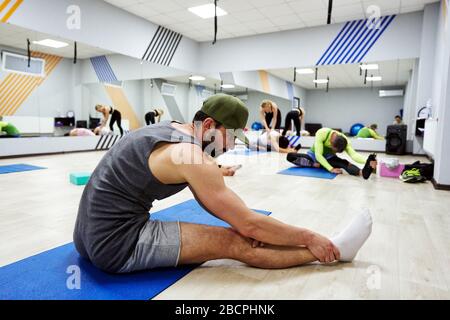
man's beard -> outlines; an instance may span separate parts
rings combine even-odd
[[[202,141],[202,150],[211,156],[211,157],[215,158],[224,153],[227,152],[226,148],[224,148],[221,150],[215,147],[213,149],[212,147],[214,146],[214,142],[204,141]],[[212,151],[211,149],[212,148]]]

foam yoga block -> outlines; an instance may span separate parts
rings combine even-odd
[[[89,180],[91,173],[81,172],[77,173],[71,173],[70,176],[70,182],[75,185],[86,185]]]

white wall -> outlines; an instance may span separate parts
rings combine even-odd
[[[443,11],[444,7],[442,4],[438,21],[437,39],[437,45],[434,59],[433,86],[432,100],[434,111],[434,115],[438,120],[437,125],[435,155],[435,172],[434,177],[437,183],[446,185],[450,185],[450,94],[450,81],[449,77],[450,67],[450,12],[447,6],[447,13]]]
[[[348,89],[330,89],[328,93],[323,90],[307,90],[307,101],[305,107],[306,112],[305,123],[320,123],[325,127],[339,128],[348,133],[353,124],[360,123],[367,125],[374,123],[378,124],[378,132],[382,135],[386,135],[386,127],[392,123],[395,117],[403,107],[403,97],[395,97],[379,98],[379,89],[353,88]]]

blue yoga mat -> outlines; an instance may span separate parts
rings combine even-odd
[[[20,172],[36,170],[47,169],[48,168],[36,166],[24,164],[15,164],[13,165],[8,165],[0,166],[0,174],[4,174]]]
[[[253,155],[264,154],[268,152],[264,150],[261,151],[257,151],[248,149],[239,149],[237,150],[232,150],[227,152],[226,154],[232,155],[236,155],[251,156]]]
[[[88,261],[80,257],[74,247],[73,242],[0,268],[0,300],[144,300],[151,299],[193,270],[197,266],[185,266],[177,268],[163,268],[131,274],[114,275],[103,272],[95,267]],[[227,224],[204,211],[195,200],[190,200],[152,214],[150,218],[166,221],[179,221],[220,226],[228,226]],[[80,289],[67,289],[72,288],[77,284],[76,274],[80,274]],[[257,211],[268,216],[271,212]]]
[[[277,174],[296,176],[311,177],[325,179],[334,179],[336,176],[336,174],[328,172],[327,170],[320,168],[306,168],[296,167],[292,167],[279,172]]]

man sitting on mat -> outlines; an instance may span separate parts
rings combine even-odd
[[[358,138],[372,138],[378,140],[384,140],[384,137],[381,136],[376,132],[377,128],[377,124],[373,124],[369,127],[364,127],[361,129],[359,131],[357,135]]]
[[[264,131],[261,135],[257,136],[253,135],[247,137],[249,142],[248,147],[250,150],[259,151],[273,151],[281,153],[290,153],[297,152],[301,148],[301,144],[294,148],[289,147],[289,139],[282,135],[277,131],[269,131],[271,132]]]
[[[329,128],[323,128],[317,131],[314,144],[309,151],[305,154],[290,153],[287,157],[288,161],[300,167],[322,167],[331,172],[337,174],[343,174],[342,168],[350,174],[356,176],[362,175],[367,180],[375,168],[376,170],[377,162],[374,154],[370,155],[367,159],[358,153],[352,148],[350,143],[345,135]],[[335,154],[345,152],[349,155],[351,159],[360,164],[366,164],[362,170],[360,168],[346,160],[339,157]]]
[[[197,264],[216,259],[234,259],[259,268],[286,268],[314,262],[352,261],[370,234],[372,221],[369,211],[365,210],[356,216],[347,228],[330,240],[312,231],[286,224],[274,218],[256,213],[248,208],[240,197],[225,185],[222,173],[212,157],[234,148],[235,138],[246,141],[242,131],[248,119],[248,110],[241,100],[228,95],[220,94],[208,98],[190,124],[166,121],[136,130],[120,139],[104,156],[93,173],[81,197],[74,233],[74,243],[80,255],[88,259],[97,267],[110,273],[125,273],[162,267],[171,267],[188,264]],[[200,204],[213,215],[229,223],[233,228],[227,228],[180,222],[166,222],[149,219],[149,212],[155,200],[162,200],[189,187]]]

